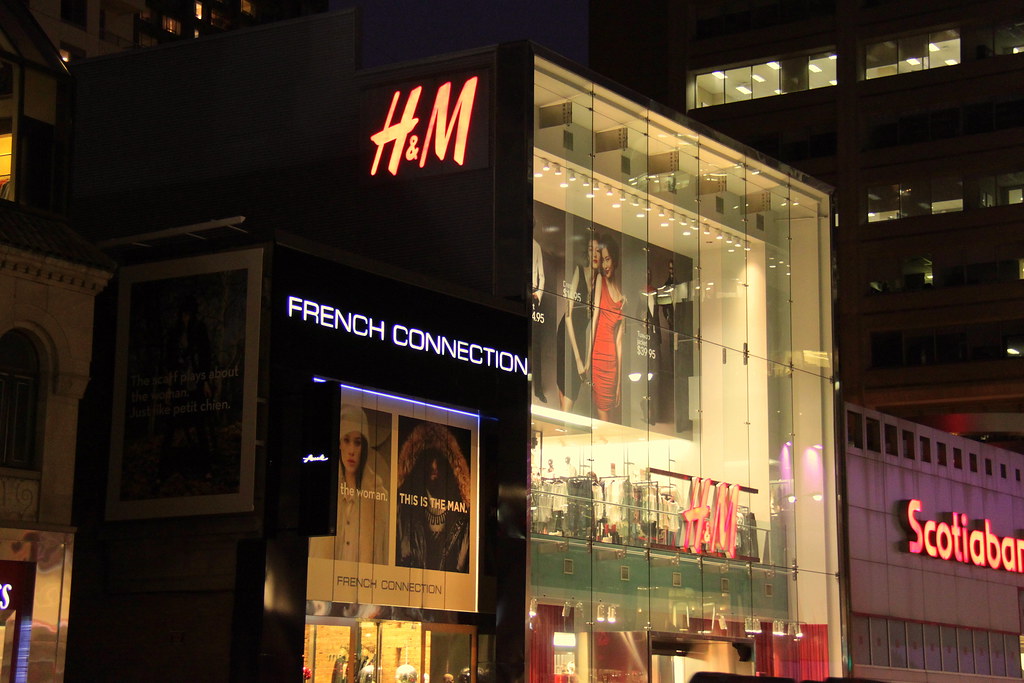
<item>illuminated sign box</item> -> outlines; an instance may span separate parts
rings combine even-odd
[[[368,90],[363,93],[362,126],[365,155],[365,178],[406,178],[488,167],[489,162],[490,109],[489,80],[487,72],[471,72],[414,81]]]

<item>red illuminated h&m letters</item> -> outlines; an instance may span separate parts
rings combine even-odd
[[[419,108],[424,89],[422,85],[410,89],[401,108],[401,116],[395,120],[403,94],[403,90],[396,90],[392,95],[389,109],[381,129],[370,136],[370,140],[377,146],[370,171],[371,176],[377,175],[386,148],[390,147],[386,169],[392,176],[398,175],[403,163],[414,163],[422,169],[433,156],[439,163],[445,161],[451,150],[451,160],[460,167],[465,164],[469,137],[479,80],[478,75],[465,79],[453,105],[451,102],[453,83],[448,81],[439,86],[435,92],[425,130],[420,133],[418,127],[420,123]]]
[[[977,566],[1024,574],[1024,540],[1009,536],[1000,537],[992,533],[990,519],[983,520],[982,528],[970,529],[967,514],[952,511],[950,523],[931,520],[919,521],[916,516],[922,511],[922,502],[916,498],[904,503],[903,517],[911,534],[908,546],[910,553],[923,554],[945,560],[953,560]]]
[[[684,524],[682,542],[680,546],[684,551],[699,553],[706,547],[709,553],[720,552],[731,558],[736,558],[737,520],[737,511],[740,489],[738,485],[725,483],[714,484],[709,478],[694,477],[691,481],[689,507],[681,513]],[[711,489],[714,488],[713,505],[708,505]]]

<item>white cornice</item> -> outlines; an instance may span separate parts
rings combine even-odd
[[[73,291],[95,295],[102,291],[112,276],[111,272],[97,268],[75,263],[52,256],[38,254],[0,243],[0,273],[6,274],[50,286],[57,286]]]

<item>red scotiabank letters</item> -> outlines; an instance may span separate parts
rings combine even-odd
[[[932,557],[971,564],[976,566],[1019,573],[1024,572],[1024,540],[1009,536],[1000,537],[992,533],[990,520],[984,519],[982,528],[968,529],[969,520],[965,513],[951,512],[951,523],[927,520],[922,523],[916,518],[922,507],[922,502],[916,498],[905,503],[905,520],[911,533],[908,549],[912,553],[919,554],[924,553]]]
[[[444,82],[436,91],[428,122],[422,135],[416,132],[420,119],[418,112],[423,86],[417,86],[409,91],[400,117],[396,122],[395,114],[403,93],[399,90],[395,91],[383,127],[369,137],[377,147],[370,171],[371,176],[376,175],[386,146],[392,144],[387,170],[392,175],[397,175],[403,162],[416,162],[421,169],[425,166],[432,152],[438,161],[444,161],[451,145],[451,160],[461,167],[465,162],[467,145],[479,77],[474,75],[465,81],[453,106],[449,107],[452,88],[452,81]]]

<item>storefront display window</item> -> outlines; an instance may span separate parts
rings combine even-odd
[[[540,683],[601,680],[642,681],[657,667],[684,681],[696,670],[697,651],[717,659],[716,670],[812,678],[836,675],[839,666],[832,412],[832,356],[827,195],[684,126],[538,59],[535,85],[533,393],[530,515],[530,680]],[[821,71],[834,62],[827,54],[810,60]],[[725,83],[737,76],[730,70],[712,78]]]

